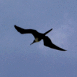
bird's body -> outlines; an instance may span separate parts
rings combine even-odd
[[[34,37],[35,39],[30,45],[36,42],[38,42],[42,40],[43,38],[44,44],[45,46],[55,49],[63,51],[67,51],[59,47],[52,43],[52,42],[49,38],[49,37],[45,35],[50,32],[52,29],[51,29],[44,33],[40,33],[35,30],[31,29],[24,29],[19,27],[15,25],[14,24],[15,29],[22,34],[31,33]]]
[[[39,42],[39,39],[37,38],[35,38],[35,42]]]

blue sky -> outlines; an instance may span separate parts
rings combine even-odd
[[[77,35],[77,0],[5,0],[0,0],[0,77],[77,77],[77,41],[76,43],[77,38],[76,33]],[[40,32],[43,33],[52,28],[54,29],[48,34],[47,35],[52,41],[54,43],[60,47],[61,47],[67,50],[67,52],[61,52],[57,50],[51,49],[43,45],[43,41],[41,41],[32,45],[30,45],[34,39],[34,37],[30,34],[22,35],[15,30],[14,25],[16,25],[26,29],[35,29]]]

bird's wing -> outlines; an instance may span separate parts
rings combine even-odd
[[[52,30],[54,29],[51,29],[44,33],[44,35],[45,35],[51,31]]]
[[[44,45],[49,47],[55,49],[62,51],[67,51],[59,47],[52,43],[50,39],[46,36],[45,36],[43,40],[44,40]]]
[[[22,34],[30,33],[34,35],[34,37],[36,37],[38,33],[36,30],[30,29],[24,29],[15,25],[14,24],[15,29]]]

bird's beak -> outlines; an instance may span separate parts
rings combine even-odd
[[[35,44],[35,40],[30,44],[31,46],[34,42]]]

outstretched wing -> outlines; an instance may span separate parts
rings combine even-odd
[[[44,35],[45,35],[51,31],[52,30],[54,29],[51,29],[44,33]]]
[[[44,40],[44,45],[49,47],[55,49],[62,51],[67,51],[59,47],[52,43],[50,39],[46,36],[45,37],[43,40]]]
[[[30,33],[34,35],[35,38],[38,34],[39,33],[35,30],[31,29],[24,29],[15,25],[14,24],[15,29],[22,34]]]

